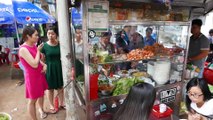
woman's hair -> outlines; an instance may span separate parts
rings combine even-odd
[[[34,27],[30,26],[26,26],[23,30],[22,38],[20,42],[20,45],[24,43],[27,39],[27,36],[32,36],[35,31],[37,31]]]
[[[57,26],[51,26],[47,28],[47,32],[50,30],[54,31],[58,37],[58,30]]]
[[[128,95],[123,104],[116,113],[113,118],[113,120],[147,120],[151,112],[152,107],[154,103],[156,96],[156,92],[155,88],[151,85],[147,83],[138,83],[131,87],[130,91]]]
[[[212,34],[213,33],[213,29],[210,29],[209,32],[209,34]]]
[[[204,79],[202,78],[193,78],[187,83],[186,90],[187,94],[191,88],[196,86],[200,88],[202,92],[204,97],[204,101],[206,101],[212,98],[213,98],[213,96],[209,89],[208,85]],[[191,111],[191,106],[190,108],[191,101],[188,95],[186,97],[186,101],[185,99],[186,106],[188,111]]]

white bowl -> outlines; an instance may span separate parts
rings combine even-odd
[[[0,115],[4,115],[8,117],[9,119],[7,120],[12,120],[12,118],[9,114],[4,112],[0,112]]]

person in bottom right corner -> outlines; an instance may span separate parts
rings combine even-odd
[[[187,96],[186,97],[185,102],[188,112],[188,120],[212,120],[213,118],[213,95],[210,91],[208,85],[204,79],[202,78],[192,78],[187,84],[186,88],[187,92]]]

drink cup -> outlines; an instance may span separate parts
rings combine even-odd
[[[164,113],[166,111],[167,107],[165,104],[160,104],[159,107],[160,111],[159,109],[160,113]]]

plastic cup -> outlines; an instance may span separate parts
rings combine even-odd
[[[167,108],[166,104],[160,104],[159,107],[160,111],[159,109],[160,113],[164,113],[165,112]]]

